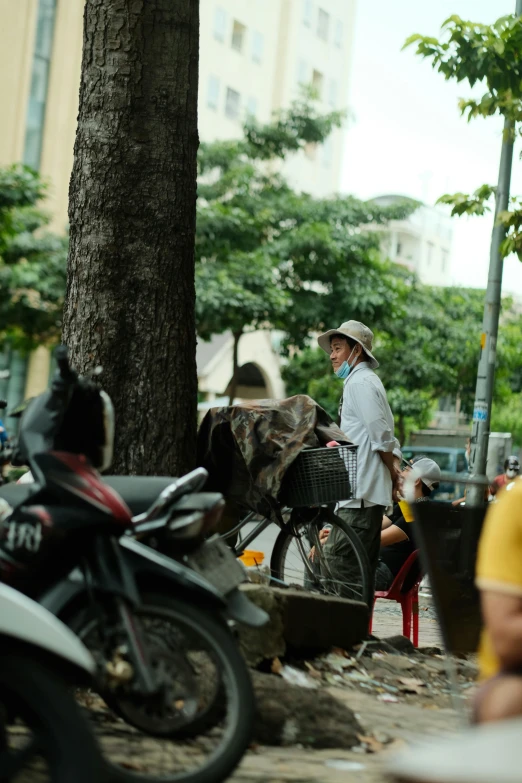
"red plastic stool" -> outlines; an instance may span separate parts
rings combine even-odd
[[[415,550],[408,558],[395,578],[390,588],[386,591],[376,591],[374,595],[374,606],[377,599],[383,599],[394,600],[401,604],[403,623],[403,635],[411,640],[412,620],[413,618],[413,643],[414,647],[418,647],[419,635],[419,608],[418,599],[419,587],[423,577],[421,572],[411,588],[406,592],[402,592],[403,586],[409,575],[412,568],[417,565],[419,550]],[[373,621],[373,606],[372,609],[369,628],[371,634]]]

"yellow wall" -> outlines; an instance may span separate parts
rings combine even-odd
[[[49,77],[40,169],[41,174],[49,180],[50,187],[44,208],[52,215],[50,229],[58,233],[64,233],[67,224],[68,190],[73,161],[73,153],[77,119],[82,50],[84,0],[57,0],[52,56]],[[31,80],[39,0],[0,0],[0,105],[2,109],[0,125],[0,166],[19,162],[23,159],[27,113]],[[48,383],[50,358],[48,350],[41,346],[29,358],[25,396],[30,397],[43,391]]]
[[[40,171],[50,182],[49,198],[44,206],[54,217],[50,229],[61,233],[66,229],[68,189],[73,160],[73,152],[77,118],[82,49],[84,0],[57,0],[56,15],[48,89]],[[2,109],[2,119],[0,123],[0,166],[22,161],[23,157],[27,111],[33,59],[38,6],[38,0],[0,0],[0,105]]]
[[[53,215],[52,230],[62,233],[67,225],[68,191],[73,162],[73,152],[77,121],[81,67],[83,32],[83,16],[84,0],[58,0],[48,93],[44,135],[41,164],[41,173],[51,180],[51,189],[46,203],[46,209]]]
[[[0,104],[2,116],[0,124],[0,166],[21,161],[24,148],[24,139],[36,25],[37,0],[0,0]]]

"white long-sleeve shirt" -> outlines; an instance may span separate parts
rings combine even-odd
[[[342,402],[340,427],[350,441],[359,446],[357,454],[357,477],[356,498],[339,503],[343,507],[360,507],[363,499],[364,506],[379,505],[387,507],[392,503],[392,482],[389,470],[377,452],[389,452],[400,456],[400,445],[394,434],[394,420],[382,382],[367,363],[360,363],[350,373],[344,384]]]

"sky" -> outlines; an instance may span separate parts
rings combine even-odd
[[[472,120],[470,124],[459,114],[458,99],[473,95],[467,83],[448,82],[424,60],[414,54],[414,48],[400,52],[404,41],[414,33],[439,37],[442,22],[454,13],[468,20],[490,23],[502,15],[514,12],[516,0],[358,0],[352,72],[348,104],[353,118],[348,124],[341,190],[365,199],[387,193],[404,194],[433,205],[442,193],[471,192],[483,183],[497,184],[503,121],[499,117]],[[452,283],[485,288],[487,282],[491,232],[493,220],[490,215],[482,218],[453,218],[454,234],[451,263]],[[522,263],[513,255],[505,260],[503,291],[522,296]],[[511,194],[522,195],[522,162],[519,158],[522,145],[516,143]],[[473,92],[479,95],[486,91],[480,87]]]

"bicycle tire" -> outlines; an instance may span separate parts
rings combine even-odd
[[[3,652],[0,656],[0,704],[6,704],[13,717],[20,717],[31,729],[46,762],[51,783],[92,783],[101,779],[102,769],[101,756],[87,724],[80,712],[73,696],[59,676],[49,667],[39,660],[38,654],[16,648],[13,652]],[[5,748],[0,750],[0,780],[5,781],[20,779],[17,771],[12,778],[7,771],[9,764],[17,764],[16,757],[25,751],[9,751]]]
[[[329,524],[344,536],[344,543],[353,556],[353,566],[349,581],[339,579],[330,570],[330,578],[324,569],[329,566],[321,552],[324,561],[319,562],[319,571],[312,575],[309,569],[310,563],[306,561],[311,545],[309,538],[309,529],[311,525],[316,525],[315,521],[310,522],[304,521],[289,524],[282,529],[277,537],[273,548],[270,565],[272,577],[287,584],[294,584],[320,593],[362,601],[371,607],[374,595],[374,586],[371,576],[371,568],[367,553],[360,539],[348,523],[336,516]],[[289,551],[291,546],[299,538],[304,539],[301,546],[296,546],[293,552]]]
[[[229,697],[228,710],[231,714],[231,723],[226,730],[226,742],[205,766],[175,773],[157,775],[149,770],[137,772],[117,766],[105,756],[105,761],[110,771],[111,783],[153,783],[157,781],[168,783],[218,783],[228,778],[242,758],[251,741],[255,715],[255,699],[248,669],[233,635],[221,619],[202,607],[156,592],[142,594],[142,605],[137,613],[143,615],[149,612],[156,615],[179,620],[211,645],[220,665],[220,673],[223,685],[220,693]],[[180,731],[177,736],[157,736],[159,741],[167,743],[183,739],[184,735],[192,736],[199,731],[203,735],[214,724],[220,712],[225,710],[222,703],[216,703],[210,712],[186,727],[187,731]],[[81,639],[86,633],[85,613],[81,613],[69,622]],[[125,710],[117,707],[114,699],[107,699],[111,706],[123,717]],[[101,742],[102,754],[105,748]]]

